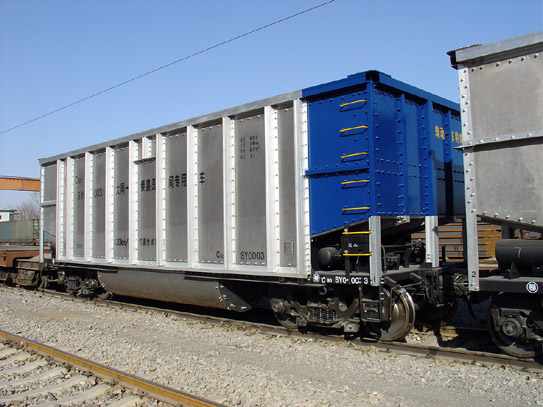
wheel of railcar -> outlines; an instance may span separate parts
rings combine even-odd
[[[102,300],[108,300],[112,298],[113,297],[113,293],[112,292],[101,289],[99,290],[98,290],[96,294],[97,298],[101,299]]]
[[[274,315],[276,319],[281,325],[287,329],[292,330],[297,330],[298,326],[296,322],[296,318],[286,313],[282,312],[274,312]]]
[[[458,304],[456,300],[454,300],[440,307],[431,307],[422,309],[417,311],[417,315],[423,323],[432,326],[437,326],[435,325],[443,326],[449,323],[455,315],[458,308]]]
[[[290,330],[295,330],[299,327],[296,322],[296,317],[290,314],[290,306],[293,295],[292,291],[283,287],[271,287],[268,292],[269,296],[270,306],[277,321],[284,327]]]
[[[47,289],[49,283],[48,276],[45,274],[41,274],[39,278],[40,278],[39,283],[39,289]]]
[[[389,296],[392,295],[391,302],[391,320],[387,322],[375,323],[366,323],[365,327],[371,337],[384,341],[394,341],[403,339],[409,333],[413,327],[415,319],[415,307],[411,297],[405,289],[401,288],[394,288],[391,292],[385,289],[385,294]]]
[[[535,320],[542,320],[541,298],[537,296],[532,297],[510,294],[500,294],[495,297],[491,303],[488,315],[488,324],[490,334],[495,344],[504,352],[512,356],[523,358],[531,358],[536,357],[542,354],[542,343],[536,339],[542,339],[542,330],[537,327]]]

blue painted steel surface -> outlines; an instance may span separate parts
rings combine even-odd
[[[457,104],[396,80],[378,71],[369,71],[349,76],[345,79],[302,90],[302,97],[308,102],[309,140],[309,168],[306,174],[309,178],[310,192],[310,234],[315,235],[367,220],[371,216],[451,216],[463,214],[463,169],[461,152],[453,149],[461,143],[460,115]]]

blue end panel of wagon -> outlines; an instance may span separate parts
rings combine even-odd
[[[302,90],[302,96],[308,103],[309,151],[309,167],[306,173],[310,187],[310,226],[312,235],[323,233],[367,220],[371,216],[452,216],[463,214],[463,176],[461,152],[452,149],[461,142],[459,112],[456,104],[396,80],[375,70],[349,76],[345,79]]]

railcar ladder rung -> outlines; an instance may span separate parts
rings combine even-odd
[[[348,158],[361,155],[369,155],[369,152],[359,152],[357,153],[349,154],[340,156],[341,160],[342,159]]]
[[[360,125],[362,126],[358,126],[349,128],[345,128],[340,130],[340,133],[343,133],[351,130],[362,129],[366,129],[369,127],[365,125]]]
[[[368,207],[354,207],[346,208],[342,208],[342,211],[346,211],[359,210],[370,210],[370,209],[369,205]]]
[[[345,185],[357,183],[367,183],[371,181],[369,179],[365,179],[363,180],[346,181],[344,181],[340,184]]]
[[[360,99],[362,100],[358,100],[341,104],[338,106],[341,108],[345,106],[351,105],[354,104],[367,102],[367,99]]]

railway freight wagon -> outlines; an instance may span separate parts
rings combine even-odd
[[[507,353],[521,357],[541,355],[543,342],[543,227],[543,30],[535,33],[495,43],[464,48],[450,52],[451,61],[459,74],[461,113],[464,138],[460,148],[463,152],[465,173],[466,229],[468,240],[468,273],[463,290],[473,298],[492,297],[488,320],[490,333],[497,345]],[[502,239],[497,243],[495,253],[500,268],[492,272],[485,272],[479,268],[476,234],[476,221],[477,215],[487,222],[502,226]],[[530,231],[536,239],[515,239],[515,230]],[[522,237],[524,233],[516,233]]]
[[[412,326],[416,309],[426,309],[427,315],[439,319],[450,310],[452,300],[442,288],[448,276],[438,266],[437,224],[463,213],[463,173],[461,152],[454,149],[462,143],[458,105],[373,70],[329,83],[251,103],[40,160],[42,175],[42,215],[45,228],[56,233],[56,274],[45,276],[75,293],[106,296],[110,293],[245,311],[265,296],[279,321],[289,328],[312,325],[340,328],[355,333],[364,325],[375,336],[390,340],[404,337]],[[427,246],[410,242],[410,233],[426,229]]]

